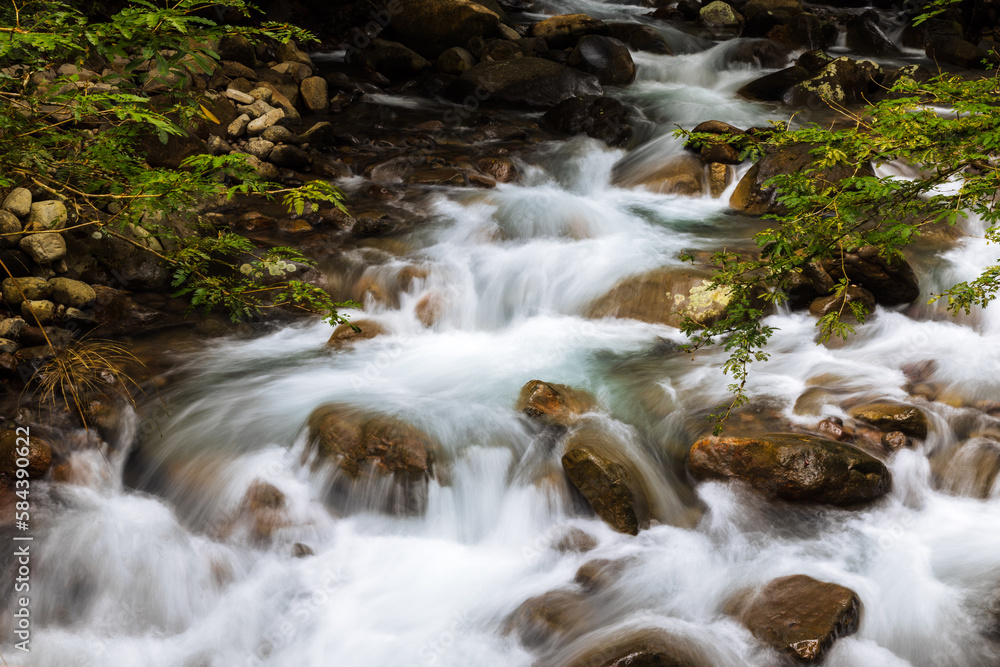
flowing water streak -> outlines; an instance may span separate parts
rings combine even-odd
[[[788,574],[805,574],[851,587],[865,603],[859,634],[837,641],[826,663],[831,667],[995,664],[996,656],[979,631],[1000,574],[1000,508],[991,489],[983,499],[947,495],[933,488],[931,460],[950,456],[966,433],[998,433],[998,421],[966,406],[998,395],[1000,328],[996,307],[959,323],[942,316],[939,307],[913,309],[920,319],[883,309],[847,343],[815,346],[813,319],[800,313],[775,315],[771,360],[754,369],[749,392],[799,423],[819,418],[792,411],[811,378],[826,377],[824,415],[843,415],[838,404],[861,395],[914,400],[902,391],[906,366],[933,359],[947,402],[920,404],[931,414],[933,434],[922,448],[893,457],[894,488],[889,498],[862,512],[823,508],[779,509],[742,489],[712,482],[697,487],[698,505],[674,469],[690,418],[726,399],[721,352],[702,352],[692,360],[669,350],[681,336],[672,328],[625,320],[587,320],[585,306],[626,276],[678,262],[680,250],[711,250],[749,234],[741,220],[725,214],[725,199],[686,199],[613,186],[613,167],[642,169],[680,151],[671,123],[687,127],[711,117],[744,126],[763,122],[770,111],[734,98],[734,88],[761,72],[727,62],[725,44],[701,53],[670,58],[638,54],[640,81],[627,93],[656,124],[657,139],[627,156],[580,138],[550,148],[523,183],[476,194],[447,193],[434,204],[438,221],[420,234],[409,260],[429,268],[394,307],[373,304],[367,313],[390,332],[337,354],[325,350],[326,325],[295,326],[250,341],[223,340],[190,361],[191,378],[169,400],[170,414],[158,418],[159,437],[141,443],[144,463],[159,482],[155,495],[124,491],[118,481],[68,488],[42,542],[34,582],[35,650],[27,664],[43,666],[202,667],[366,665],[531,665],[537,658],[503,631],[506,616],[528,597],[571,586],[576,568],[591,558],[627,559],[628,568],[601,597],[588,647],[615,630],[655,626],[702,647],[712,665],[773,665],[743,628],[721,612],[732,592]],[[438,439],[450,482],[431,484],[425,517],[391,517],[365,510],[367,498],[334,517],[324,503],[325,481],[302,465],[303,426],[313,409],[330,401],[402,416]],[[521,384],[537,378],[592,390],[647,478],[658,483],[657,512],[668,519],[635,537],[623,536],[581,513],[568,496],[545,480],[559,458],[513,408]],[[287,498],[287,524],[271,547],[254,544],[239,505],[248,488],[260,478],[279,488]],[[925,295],[972,274],[995,257],[970,220],[971,237],[921,267]],[[618,18],[637,15],[641,7],[581,0],[540,5]],[[599,544],[588,554],[556,551],[552,544],[571,527],[587,531]],[[415,303],[429,293],[442,295],[442,316],[428,330],[414,316]],[[547,664],[565,664],[579,643],[546,656]],[[309,544],[315,556],[290,558],[295,542]]]

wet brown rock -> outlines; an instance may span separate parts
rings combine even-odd
[[[861,602],[856,593],[839,585],[819,581],[804,575],[794,575],[773,580],[752,598],[739,615],[740,620],[759,641],[800,661],[807,662],[818,662],[837,638],[852,634],[856,631],[860,620]]]
[[[884,431],[898,431],[916,438],[926,438],[928,431],[928,421],[926,415],[918,408],[902,404],[890,402],[878,402],[863,405],[852,408],[849,413],[852,418],[872,425]]]
[[[627,44],[630,49],[668,55],[672,54],[669,44],[652,27],[638,23],[610,23],[611,36]]]
[[[578,568],[573,581],[578,584],[587,592],[592,592],[606,588],[616,581],[628,565],[628,561],[624,559],[595,559],[585,563]]]
[[[362,319],[354,322],[341,324],[336,327],[326,345],[336,349],[341,349],[361,340],[367,340],[386,333],[385,328],[374,320]]]
[[[593,138],[603,141],[610,146],[618,147],[627,145],[632,138],[633,134],[629,121],[628,108],[618,100],[608,97],[599,97],[591,98],[573,97],[557,104],[544,114],[543,123],[548,127],[567,134],[585,134]]]
[[[783,101],[792,87],[808,79],[810,75],[806,69],[797,65],[777,71],[754,80],[746,84],[737,90],[737,94],[747,99],[765,102],[774,102]]]
[[[603,89],[596,76],[570,68],[547,59],[532,57],[523,57],[510,60],[481,62],[464,73],[443,92],[455,101],[476,100],[479,104],[526,106],[537,108],[547,108],[576,96],[601,96]]]
[[[836,420],[830,419],[820,421],[817,428],[823,435],[839,442],[852,440],[854,436],[850,431],[843,426],[839,419]]]
[[[480,158],[476,164],[481,171],[501,183],[508,183],[517,181],[519,178],[519,174],[515,165],[509,158],[491,158]]]
[[[470,69],[477,63],[476,59],[470,52],[463,48],[455,46],[445,51],[436,59],[435,66],[436,71],[451,75],[458,76]]]
[[[632,83],[636,76],[637,68],[625,43],[612,37],[596,35],[588,35],[580,39],[566,61],[569,66],[596,75],[602,85],[623,86]]]
[[[866,289],[850,285],[842,298],[835,295],[820,297],[812,301],[809,307],[810,314],[821,318],[833,312],[841,312],[841,320],[851,322],[857,322],[850,304],[856,303],[861,305],[869,316],[874,311],[876,302],[874,296]]]
[[[560,552],[587,552],[597,547],[598,543],[596,539],[588,533],[576,527],[572,527],[559,537],[554,544],[554,548]]]
[[[431,292],[422,297],[415,306],[415,314],[422,325],[429,328],[435,325],[445,311],[445,301],[441,294],[436,292]]]
[[[860,450],[845,444],[804,435],[782,434],[769,434],[749,437],[706,437],[696,442],[690,449],[688,467],[696,479],[739,479],[769,498],[797,502],[819,503],[845,506],[869,502],[883,495],[889,490],[891,479],[889,471],[882,462]]]
[[[886,450],[890,451],[896,451],[902,448],[911,446],[910,440],[905,434],[899,431],[893,431],[891,432],[883,433],[880,440],[881,443]]]
[[[752,215],[762,215],[766,213],[781,213],[785,210],[777,201],[776,188],[763,186],[765,182],[778,175],[795,173],[806,169],[813,163],[814,159],[810,151],[816,147],[808,144],[799,144],[781,148],[767,155],[750,168],[738,184],[730,199],[730,206],[740,212]],[[822,171],[816,175],[816,179],[824,183],[836,183],[849,176],[873,175],[873,169],[867,163],[856,168],[840,167]]]
[[[596,401],[590,394],[562,385],[532,379],[522,387],[516,406],[517,410],[545,425],[566,427],[572,424],[582,415],[596,408]]]
[[[507,622],[507,629],[516,633],[521,642],[527,647],[537,647],[556,639],[564,639],[578,633],[586,624],[592,609],[586,596],[572,591],[556,590],[528,599],[515,610]]]
[[[614,317],[625,318],[680,327],[685,317],[690,317],[700,323],[708,325],[718,320],[723,314],[730,301],[728,291],[720,288],[708,289],[708,279],[688,270],[669,267],[664,268],[624,279],[614,286],[611,291],[590,305],[585,314],[592,318]]]
[[[672,194],[684,196],[700,196],[706,191],[706,170],[704,162],[698,157],[688,154],[680,154],[667,159],[658,167],[652,170],[634,174],[624,174],[616,178],[616,184],[626,187],[633,187],[642,186],[654,192],[665,194]]]
[[[391,20],[390,29],[399,41],[426,58],[435,58],[450,47],[465,46],[473,37],[490,38],[498,33],[501,18],[494,12],[480,4],[469,0],[407,0],[398,4],[401,11]]]
[[[708,166],[708,180],[710,193],[713,198],[719,198],[732,181],[734,176],[734,170],[731,165],[718,162],[711,162]]]
[[[686,639],[676,637],[658,628],[650,628],[615,633],[605,637],[597,643],[590,641],[581,646],[573,646],[558,657],[557,662],[545,663],[545,667],[618,667],[708,667],[715,662],[708,659],[699,648]]]
[[[286,505],[284,493],[272,485],[259,479],[251,484],[243,498],[241,508],[248,520],[251,538],[254,542],[265,544],[272,541],[275,531],[289,524],[285,511]]]
[[[900,257],[887,258],[880,256],[878,249],[872,246],[863,246],[858,251],[845,254],[843,258],[823,260],[822,269],[836,282],[846,276],[852,282],[870,291],[877,303],[889,306],[910,303],[919,298],[920,290],[918,280],[914,271],[907,261]]]
[[[939,488],[949,494],[982,499],[993,497],[997,479],[1000,474],[1000,439],[993,435],[979,435],[960,443],[955,449],[937,455],[932,458],[932,467],[936,475]]]
[[[410,76],[417,74],[430,66],[429,62],[422,56],[401,43],[379,39],[374,39],[370,45],[362,52],[361,61],[368,67],[389,77]]]
[[[606,23],[583,14],[554,16],[534,24],[529,32],[531,36],[544,38],[550,47],[557,49],[570,48],[574,47],[581,38],[588,35],[599,35],[606,36],[611,34],[611,29]]]
[[[38,435],[25,434],[14,429],[6,429],[0,432],[0,473],[9,480],[15,480],[17,476],[17,470],[23,467],[27,472],[29,479],[37,479],[43,477],[52,465],[52,454],[51,447],[45,439]]]
[[[572,484],[586,499],[597,515],[616,531],[633,535],[648,525],[649,518],[648,501],[637,471],[628,459],[625,447],[608,434],[588,423],[571,433],[564,447],[562,465]]]

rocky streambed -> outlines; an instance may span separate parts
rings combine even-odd
[[[213,317],[192,319],[163,292],[167,273],[121,245],[75,232],[72,203],[28,186],[4,195],[5,253],[24,268],[3,284],[2,362],[13,426],[31,425],[37,516],[33,665],[626,665],[768,665],[806,661],[834,665],[981,665],[997,663],[997,527],[999,320],[992,308],[956,320],[926,301],[929,294],[993,261],[974,219],[958,234],[939,230],[892,264],[865,249],[805,275],[788,307],[767,319],[779,330],[749,383],[750,400],[715,438],[706,416],[727,397],[722,351],[683,352],[677,325],[685,314],[708,323],[727,306],[726,293],[706,290],[710,254],[721,247],[746,250],[776,201],[765,180],[803,168],[810,156],[790,149],[748,164],[725,142],[684,147],[673,126],[726,135],[771,131],[768,119],[829,117],[824,98],[849,106],[878,95],[899,76],[926,77],[936,59],[962,68],[992,40],[991,20],[967,12],[914,32],[889,8],[806,6],[786,0],[653,6],[547,0],[533,5],[425,0],[357,7],[328,52],[307,54],[294,45],[222,43],[217,71],[191,73],[190,85],[219,120],[148,154],[151,164],[171,164],[194,152],[244,152],[264,177],[289,184],[328,178],[348,192],[348,213],[318,206],[295,216],[251,200],[207,206],[196,215],[265,244],[293,244],[319,263],[307,278],[363,305],[346,328],[286,317],[232,330]],[[51,346],[86,331],[131,338],[161,394],[131,405],[95,400],[89,432],[59,411],[12,410],[24,375],[52,354]],[[845,342],[816,345],[814,320],[834,306],[832,286],[844,276],[875,315]],[[13,429],[3,432],[3,471],[12,470]]]

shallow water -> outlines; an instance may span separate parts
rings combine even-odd
[[[787,422],[808,425],[825,416],[847,417],[840,405],[856,398],[894,398],[917,404],[931,416],[932,432],[923,445],[892,456],[893,491],[863,511],[772,504],[736,485],[688,483],[682,460],[693,438],[711,427],[702,417],[727,398],[721,351],[680,354],[669,343],[683,341],[676,328],[620,319],[587,320],[586,306],[626,276],[665,266],[682,266],[677,253],[745,243],[754,224],[726,213],[727,192],[721,199],[676,197],[613,186],[615,169],[643,170],[682,150],[669,131],[714,118],[745,126],[781,117],[781,111],[736,99],[733,90],[762,71],[725,62],[726,45],[676,58],[636,54],[640,78],[626,94],[655,124],[658,137],[628,155],[586,138],[554,144],[537,154],[522,183],[484,192],[446,191],[433,202],[434,221],[413,233],[409,254],[366,269],[374,280],[413,265],[425,269],[391,305],[372,300],[364,313],[390,332],[336,353],[324,347],[330,328],[316,323],[285,328],[252,340],[218,340],[187,360],[185,379],[165,396],[167,409],[149,408],[124,432],[108,471],[53,493],[34,578],[34,650],[26,664],[50,667],[317,667],[331,665],[560,665],[615,630],[658,627],[698,647],[708,665],[772,665],[776,659],[722,610],[734,592],[789,574],[804,574],[850,587],[863,599],[859,632],[834,644],[826,666],[987,665],[1000,661],[991,638],[1000,567],[1000,488],[968,493],[977,460],[961,443],[976,436],[995,443],[1000,421],[978,408],[1000,390],[1000,308],[953,320],[938,305],[879,311],[844,344],[815,345],[814,319],[802,313],[772,315],[771,360],[755,365],[748,392]],[[399,416],[425,430],[439,442],[442,474],[431,483],[424,516],[390,517],[375,511],[386,488],[340,503],[328,501],[329,479],[302,464],[306,419],[316,407],[332,402]],[[655,525],[634,537],[618,534],[583,509],[558,476],[558,454],[540,431],[513,410],[519,389],[534,378],[589,390],[598,398],[603,426],[616,432],[651,487]],[[569,644],[532,653],[504,630],[507,616],[527,598],[556,589],[570,589],[578,566],[594,558],[628,559],[625,571],[593,601],[586,631]],[[924,298],[996,259],[972,220],[969,239],[917,261]],[[286,522],[269,546],[254,542],[240,503],[254,480],[265,480],[286,494]],[[936,361],[934,380],[942,400],[932,402],[906,394],[905,367]],[[550,5],[610,17],[636,13],[640,7],[581,0]],[[559,552],[553,545],[570,528],[582,529],[598,542],[589,553]],[[120,483],[126,453],[137,446],[146,474],[137,491]],[[439,300],[439,317],[429,329],[420,324],[414,306],[428,294]],[[959,467],[946,494],[937,477],[950,460]],[[818,386],[813,410],[792,410],[801,395]],[[291,558],[294,543],[308,544],[315,556]],[[81,454],[77,465],[99,471],[104,463]]]

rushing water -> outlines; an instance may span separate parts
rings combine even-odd
[[[436,196],[433,222],[412,233],[407,254],[366,265],[371,253],[353,257],[376,284],[413,265],[423,271],[396,300],[369,301],[365,314],[390,332],[336,353],[326,349],[327,325],[292,326],[257,339],[217,341],[189,359],[184,380],[166,395],[169,412],[153,409],[124,427],[108,466],[94,452],[77,454],[74,463],[87,483],[61,487],[35,549],[32,655],[20,662],[8,643],[2,649],[8,663],[54,667],[295,667],[421,665],[558,665],[615,629],[655,627],[698,645],[708,665],[773,665],[775,658],[722,610],[733,592],[788,574],[805,574],[853,588],[864,602],[859,632],[836,643],[825,663],[833,667],[987,665],[1000,661],[989,638],[1000,576],[1000,489],[977,486],[976,467],[994,460],[1000,421],[979,410],[1000,387],[1000,308],[954,321],[938,305],[879,311],[845,344],[816,346],[813,317],[801,313],[773,315],[772,359],[754,366],[749,393],[791,423],[813,423],[822,416],[846,416],[838,405],[857,396],[917,402],[931,416],[932,432],[924,444],[889,459],[895,482],[891,494],[865,510],[777,507],[739,487],[713,482],[692,487],[684,476],[683,457],[706,412],[727,398],[721,352],[676,353],[677,329],[629,320],[583,318],[586,306],[626,276],[679,263],[678,253],[746,242],[755,224],[728,214],[722,199],[675,197],[613,186],[613,168],[642,171],[681,149],[669,130],[713,117],[747,127],[780,113],[736,98],[733,91],[761,70],[727,63],[728,42],[697,53],[670,57],[635,54],[641,73],[626,94],[653,123],[652,140],[628,156],[585,138],[552,145],[523,167],[524,181],[483,192],[452,191]],[[371,510],[378,494],[339,505],[326,503],[326,479],[301,464],[306,419],[316,407],[332,401],[403,417],[438,439],[446,478],[432,482],[423,517],[391,517]],[[513,407],[520,387],[535,378],[590,390],[598,398],[606,427],[616,432],[650,485],[655,525],[634,537],[620,535],[583,511],[556,476],[559,455]],[[507,616],[530,596],[570,587],[578,566],[593,558],[626,559],[627,566],[590,612],[591,631],[569,646],[541,656],[525,649],[504,627]],[[972,220],[969,237],[946,251],[915,257],[925,297],[996,259]],[[265,480],[286,494],[285,524],[268,547],[255,543],[239,505],[254,480]],[[933,360],[938,402],[906,395],[904,367]],[[124,489],[121,478],[126,453],[140,431],[146,494]],[[637,14],[637,7],[583,0],[551,5],[613,18]],[[552,546],[573,526],[591,534],[599,545],[589,553],[561,552]],[[437,322],[425,329],[413,309],[428,294],[440,305]],[[817,407],[798,415],[792,408],[807,390]],[[316,555],[294,559],[293,544],[306,543]]]

